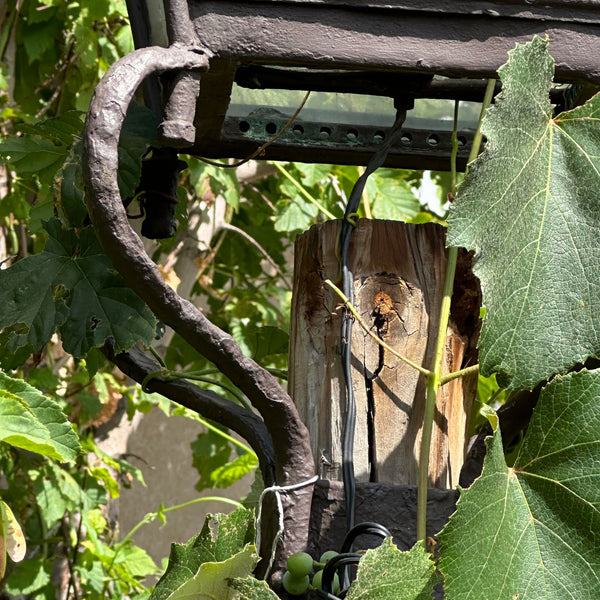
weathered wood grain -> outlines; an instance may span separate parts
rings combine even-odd
[[[445,230],[436,224],[415,225],[392,221],[360,220],[353,234],[348,258],[355,278],[355,305],[363,320],[391,346],[410,360],[429,368],[432,360],[446,265]],[[346,392],[340,360],[340,326],[342,310],[340,300],[323,280],[339,280],[337,245],[340,221],[331,221],[313,227],[297,239],[291,329],[289,390],[311,435],[311,446],[321,478],[341,480],[341,445],[346,402]],[[352,377],[357,406],[357,418],[354,460],[357,481],[373,481],[392,484],[415,485],[425,394],[425,378],[388,351],[384,350],[355,323],[352,336]],[[441,388],[438,398],[430,464],[430,486],[445,489],[456,485],[465,454],[467,422],[476,387],[459,379]],[[464,367],[465,353],[471,349],[477,315],[469,320],[462,313],[458,319],[461,329],[452,321],[449,326],[444,359],[444,373]],[[371,441],[367,414],[370,406],[367,393],[370,377],[374,410]],[[468,310],[479,310],[472,302]]]

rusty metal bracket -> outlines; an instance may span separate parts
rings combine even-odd
[[[160,134],[163,144],[179,148],[184,148],[193,145],[196,137],[196,129],[194,123],[196,108],[196,104],[200,91],[200,72],[195,70],[191,72],[179,71],[163,79],[163,85],[168,89],[164,110],[165,117],[160,126]],[[198,42],[191,22],[187,0],[165,0],[165,10],[168,33],[171,46],[183,45],[192,46]]]
[[[176,331],[201,354],[216,365],[247,397],[260,414],[271,437],[275,450],[275,478],[278,486],[289,486],[311,480],[315,470],[307,432],[290,397],[275,378],[243,353],[232,337],[211,323],[196,306],[180,297],[162,278],[155,263],[147,255],[140,239],[131,229],[118,187],[118,140],[127,109],[142,81],[151,74],[169,71],[181,73],[200,73],[208,70],[208,53],[200,47],[175,45],[168,48],[153,47],[137,50],[112,66],[96,88],[86,119],[83,143],[83,167],[87,207],[98,238],[112,263],[131,288],[144,300],[157,317]],[[313,485],[287,493],[283,499],[283,522],[293,521],[295,525],[277,544],[274,579],[283,575],[284,556],[303,548],[307,538]],[[264,509],[262,546],[269,555],[280,516]]]

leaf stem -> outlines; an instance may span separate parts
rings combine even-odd
[[[220,387],[234,396],[244,408],[251,410],[251,407],[242,393],[238,389],[221,382],[215,379],[198,374],[198,372],[180,372],[172,371],[166,367],[161,369],[147,374],[142,381],[141,386],[143,392],[148,392],[147,387],[148,383],[154,378],[159,377],[165,380],[176,380],[181,379],[197,381]]]
[[[483,135],[481,128],[483,120],[492,100],[495,89],[496,79],[489,79],[487,85],[476,131],[473,140],[468,160],[468,164],[477,158],[481,144]]]
[[[283,283],[286,288],[290,291],[292,290],[292,286],[277,263],[259,243],[250,235],[248,233],[237,227],[228,223],[221,224],[223,229],[237,233],[245,239],[260,252],[267,261],[273,268]]]
[[[335,219],[336,217],[329,211],[300,184],[295,178],[291,176],[287,170],[283,168],[280,164],[276,162],[271,162],[279,171],[283,175],[294,185],[307,200],[313,204],[324,214],[330,219]]]
[[[251,454],[255,454],[253,450],[247,445],[221,430],[202,417],[196,414],[195,419],[205,427],[211,431],[219,435],[234,445],[245,451],[246,453]]]
[[[160,506],[159,511],[148,513],[127,533],[121,541],[115,544],[114,551],[111,561],[106,569],[106,573],[110,574],[117,557],[122,549],[124,548],[134,534],[144,525],[152,522],[161,515],[169,512],[187,507],[200,502],[215,501],[231,504],[237,508],[244,506],[239,502],[228,498],[216,496],[206,496],[199,498],[195,498],[184,503],[166,508]]]
[[[373,333],[369,327],[360,316],[349,300],[344,294],[331,280],[328,279],[324,282],[331,287],[342,300],[364,331],[385,349],[405,363],[426,376],[430,376],[431,372],[427,369],[415,363],[409,359],[403,356]]]
[[[453,129],[451,139],[452,146],[451,155],[451,192],[454,196],[456,192],[457,182],[457,170],[456,163],[458,152],[458,138],[457,134],[458,128],[459,100],[456,100],[454,106]]]
[[[476,364],[445,375],[440,377],[440,387],[453,380],[471,375],[479,372],[479,364]]]
[[[217,386],[233,395],[239,402],[243,406],[248,410],[252,410],[251,407],[246,400],[243,394],[236,388],[221,382],[213,378],[200,375],[193,372],[184,372],[182,373],[172,373],[171,379],[186,379],[194,381],[198,381],[204,383]]]
[[[243,506],[241,503],[235,500],[218,496],[204,496],[206,497],[195,498],[186,502],[166,508],[162,508],[155,512],[147,513],[124,537],[118,544],[117,550],[115,553],[115,558],[119,548],[126,544],[131,538],[143,525],[148,524],[158,518],[159,514],[163,514],[184,508],[200,502],[215,501],[226,503],[239,508]]]

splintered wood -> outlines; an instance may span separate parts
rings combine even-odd
[[[341,221],[331,221],[313,227],[296,240],[294,288],[292,304],[289,389],[310,432],[312,448],[321,478],[341,480],[342,438],[346,408],[346,392],[340,357],[342,303],[332,289],[323,282],[327,279],[339,283],[340,267],[337,248]],[[349,261],[355,280],[355,307],[370,329],[394,349],[417,364],[430,368],[433,355],[446,266],[443,228],[434,224],[414,225],[390,221],[360,220],[352,235]],[[357,407],[354,461],[357,480],[409,485],[417,485],[417,470],[426,385],[425,377],[383,348],[355,322],[352,335],[352,381]],[[458,379],[443,386],[438,394],[430,463],[430,486],[443,489],[455,487],[465,455],[468,419],[476,389],[476,377],[466,381]],[[476,362],[473,352],[478,318],[478,292],[470,279],[468,292],[454,290],[460,304],[467,305],[456,309],[456,319],[449,324],[442,372],[447,373]]]

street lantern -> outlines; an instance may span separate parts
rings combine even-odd
[[[263,462],[268,464],[282,514],[263,512],[263,549],[277,546],[276,567],[281,568],[282,557],[306,545],[311,506],[314,466],[302,423],[290,398],[222,332],[168,286],[131,228],[118,191],[118,140],[128,106],[142,84],[146,103],[161,120],[159,148],[152,156],[165,171],[153,200],[168,203],[167,217],[172,216],[174,198],[172,174],[180,170],[178,152],[209,158],[246,158],[259,152],[258,159],[373,165],[390,142],[389,129],[397,113],[408,113],[382,164],[392,167],[450,169],[450,110],[457,99],[464,105],[458,124],[458,167],[464,169],[487,79],[493,78],[515,44],[529,42],[534,35],[548,36],[556,65],[556,82],[551,96],[558,109],[577,105],[600,86],[600,0],[188,0],[164,0],[164,11],[160,0],[127,0],[137,51],[114,65],[98,85],[88,113],[83,143],[83,165],[88,211],[104,250],[117,270],[163,322],[170,326],[245,392],[265,421]],[[345,290],[355,285],[348,258],[349,232],[354,225],[351,210],[339,224],[340,255],[329,264],[343,274]],[[326,309],[330,327],[332,311],[323,303],[321,272],[312,267],[313,303]],[[396,277],[394,268],[378,264],[374,276]],[[383,251],[386,259],[403,256],[380,243],[369,245]],[[311,91],[310,101],[292,121],[306,91]],[[280,537],[279,520],[295,526]],[[169,234],[170,225],[163,231],[148,231],[154,238]],[[431,254],[442,256],[445,247],[441,242]],[[419,266],[433,265],[432,261],[420,260]],[[372,239],[397,239],[387,234]],[[364,184],[369,168],[358,180]]]
[[[580,103],[600,81],[600,5],[586,0],[299,0],[188,0],[166,0],[166,33],[160,0],[150,0],[146,6],[138,0],[127,0],[137,48],[154,44],[199,44],[209,52],[209,69],[192,84],[179,81],[169,88],[162,142],[196,155],[211,158],[243,158],[276,137],[258,158],[281,160],[365,165],[384,140],[398,107],[409,110],[398,141],[392,147],[384,164],[391,167],[449,170],[453,101],[460,100],[457,167],[464,170],[487,78],[492,77],[516,43],[528,42],[534,34],[549,36],[552,55],[556,58],[556,80],[565,84],[552,90],[553,102],[561,109]],[[292,126],[284,130],[308,89],[312,95]],[[152,101],[158,107],[158,88],[155,84]]]

